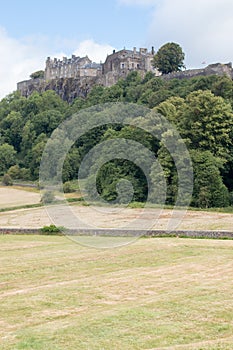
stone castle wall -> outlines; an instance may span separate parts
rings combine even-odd
[[[162,76],[162,78],[166,80],[192,78],[198,76],[204,76],[217,75],[221,76],[225,75],[233,79],[233,74],[232,63],[223,64],[219,63],[215,63],[217,64],[212,64],[207,66],[207,67],[200,69],[194,69],[177,72],[170,73]]]

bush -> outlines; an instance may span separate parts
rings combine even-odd
[[[9,168],[7,172],[13,180],[14,179],[19,179],[26,180],[30,180],[31,176],[30,169],[25,168],[21,168],[17,165],[14,165]]]
[[[20,178],[23,180],[27,180],[25,181],[30,180],[31,180],[31,174],[30,169],[26,168],[21,168],[20,171]]]
[[[11,178],[9,174],[6,173],[3,177],[2,182],[5,186],[12,186],[13,184],[12,178]]]
[[[20,177],[20,167],[18,165],[14,165],[10,167],[7,172],[9,176],[13,179],[19,179]]]
[[[69,182],[65,182],[63,185],[63,189],[64,193],[70,193],[75,192],[75,189],[73,188],[71,183]]]
[[[51,203],[55,200],[55,196],[53,192],[51,191],[47,191],[43,193],[41,201],[45,204],[47,204]]]
[[[61,234],[63,229],[65,228],[61,227],[58,227],[52,224],[48,226],[44,226],[44,227],[40,229],[43,234],[53,235],[57,235]]]

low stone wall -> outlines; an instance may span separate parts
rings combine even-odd
[[[16,182],[13,181],[13,186],[21,187],[30,188],[36,188],[39,187],[35,184],[20,183]]]
[[[38,229],[22,228],[0,228],[0,234],[17,234],[21,235],[26,234],[26,235],[41,234],[41,230],[37,228]]]
[[[216,64],[212,64],[207,66],[207,67],[199,69],[192,69],[178,72],[174,72],[160,76],[165,80],[178,79],[189,79],[194,77],[205,76],[209,76],[214,75],[223,76],[225,75],[229,77],[229,78],[233,78],[233,73],[232,64],[230,63],[225,64],[217,63]]]
[[[192,230],[194,231],[180,230],[171,231],[163,230],[150,230],[146,231],[140,230],[135,230],[105,229],[82,229],[78,230],[68,230],[67,233],[68,236],[76,235],[81,236],[87,235],[88,236],[98,236],[127,237],[166,237],[197,238],[220,239],[233,239],[233,231],[210,231]],[[39,228],[35,229],[25,228],[0,228],[0,234],[5,234],[32,235],[43,234]]]

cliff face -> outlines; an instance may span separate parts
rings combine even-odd
[[[113,86],[120,78],[124,78],[128,75],[121,72],[117,74],[114,70],[100,76],[72,78],[66,78],[54,79],[47,81],[44,79],[32,79],[21,82],[17,84],[17,90],[21,92],[22,96],[28,97],[35,91],[42,92],[48,90],[54,90],[61,98],[71,104],[75,98],[80,97],[85,98],[94,85]],[[161,78],[166,80],[175,79],[187,79],[198,76],[207,76],[214,75],[223,76],[225,75],[233,79],[233,71],[231,63],[225,64],[216,63],[201,69],[197,69],[189,70],[162,75]],[[145,74],[145,70],[139,71],[140,74]]]
[[[31,95],[35,91],[39,92],[43,92],[47,90],[52,90],[56,92],[61,98],[71,104],[73,100],[78,97],[82,97],[85,98],[93,86],[97,84],[102,84],[102,80],[98,77],[84,77],[82,78],[65,78],[55,79],[48,81],[43,80],[45,79],[32,79],[18,83],[17,86],[17,90],[19,90],[23,96],[27,97]]]

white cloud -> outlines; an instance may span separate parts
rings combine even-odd
[[[154,45],[157,49],[165,43],[173,41],[179,43],[182,47],[186,54],[186,65],[189,67],[200,67],[201,63],[204,61],[210,64],[218,62],[225,63],[233,60],[233,41],[232,37],[233,29],[233,0],[197,0],[193,1],[189,0],[118,0],[118,4],[132,6],[149,6],[154,5],[151,16],[151,21],[148,27],[148,38],[144,40],[148,46]]]
[[[82,57],[87,55],[91,60],[99,63],[100,61],[104,62],[106,58],[107,54],[111,54],[114,48],[107,44],[99,44],[95,42],[92,40],[85,40],[80,43],[78,47],[75,51],[74,54],[79,56]]]
[[[30,74],[37,70],[45,69],[45,61],[47,56],[61,58],[68,55],[63,52],[56,52],[56,48],[49,44],[48,39],[39,37],[29,38],[22,40],[17,40],[10,37],[4,29],[0,28],[0,99],[4,97],[8,94],[16,90],[17,86],[17,82],[29,79]],[[112,53],[113,48],[109,45],[102,45],[97,43],[92,40],[86,40],[76,45],[73,51],[76,55],[83,56],[88,55],[95,62],[105,61],[107,54]]]
[[[16,82],[27,79],[32,72],[42,68],[44,59],[42,54],[39,51],[38,45],[34,44],[34,46],[31,41],[27,43],[13,39],[9,36],[4,29],[0,28],[0,98],[13,91],[16,90]]]
[[[174,41],[180,43],[186,54],[186,62],[188,66],[199,66],[203,60],[209,63],[222,62],[222,63],[231,61],[233,58],[233,41],[232,37],[233,27],[233,4],[232,0],[197,0],[193,1],[181,0],[162,0],[159,7],[154,12],[153,19],[149,31],[149,41],[154,44],[158,48],[163,44],[169,41]]]

